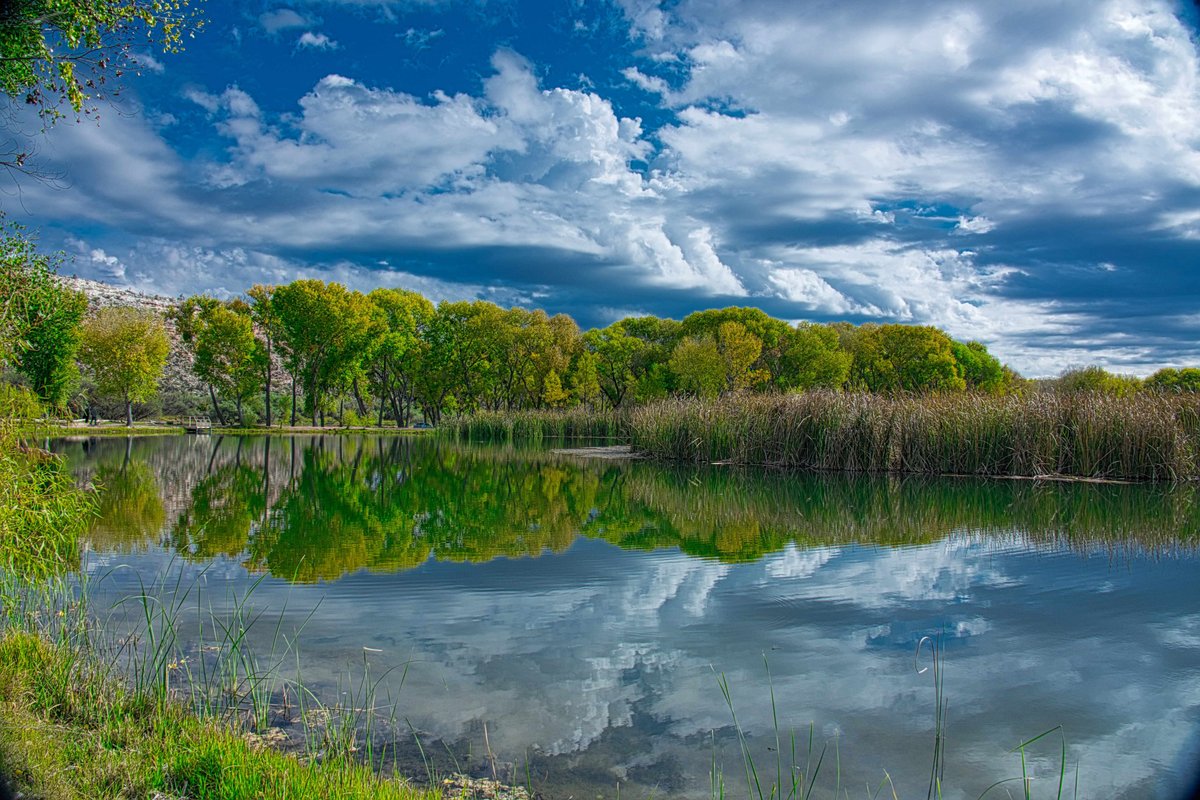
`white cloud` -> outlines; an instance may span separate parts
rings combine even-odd
[[[296,41],[296,49],[334,50],[338,49],[340,45],[322,32],[305,31]]]

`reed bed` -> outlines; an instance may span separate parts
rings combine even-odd
[[[970,394],[888,396],[850,393],[810,392],[800,394],[740,395],[712,402],[669,400],[637,408],[628,413],[628,438],[635,450],[659,459],[690,462],[721,462],[831,471],[1036,477],[1050,476],[1149,481],[1178,481],[1199,478],[1200,399],[1142,395],[1124,398],[1093,394],[998,397]]]
[[[594,439],[611,440],[624,437],[626,429],[626,414],[619,410],[591,409],[583,406],[569,409],[521,410],[507,411],[484,411],[446,421],[440,428],[442,434],[459,441],[496,442],[526,442],[535,443],[547,440],[578,439]]]

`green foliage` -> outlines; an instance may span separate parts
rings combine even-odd
[[[9,384],[0,384],[0,419],[9,420],[33,420],[42,417],[44,413],[43,407],[37,396],[28,387]]]
[[[836,390],[841,388],[849,378],[853,355],[841,348],[837,330],[831,326],[805,322],[801,322],[788,335],[783,346],[781,371],[778,377],[781,387],[805,390],[819,388]]]
[[[1141,381],[1133,376],[1113,374],[1098,366],[1087,367],[1067,370],[1054,382],[1054,387],[1057,392],[1064,394],[1096,393],[1118,397],[1128,397],[1134,395],[1141,387]]]
[[[377,305],[359,292],[351,292],[339,283],[327,283],[317,280],[299,280],[275,289],[270,303],[279,323],[279,337],[286,345],[288,368],[304,387],[305,413],[315,421],[324,399],[332,389],[346,389],[373,358],[380,341],[386,334],[384,315]]]
[[[83,324],[79,356],[101,396],[120,398],[126,405],[128,423],[132,424],[132,402],[146,402],[155,395],[168,355],[169,343],[163,321],[153,312],[124,307],[102,308]]]
[[[1143,388],[1148,391],[1167,393],[1191,393],[1200,392],[1200,368],[1184,368],[1180,369],[1164,368],[1154,373],[1144,381]]]
[[[64,99],[77,114],[94,115],[94,102],[107,94],[117,94],[123,74],[140,69],[133,47],[140,42],[164,52],[176,52],[202,23],[196,11],[188,8],[189,0],[10,0],[0,17],[0,91],[36,108],[47,124],[63,116],[58,107]]]
[[[28,379],[33,389],[49,409],[61,411],[79,386],[80,378],[76,360],[80,337],[80,324],[87,309],[87,298],[81,293],[75,292],[53,283],[46,291],[38,294],[30,304],[33,320],[26,337],[26,346],[16,359],[16,370]]]
[[[78,537],[88,523],[94,507],[94,496],[78,489],[61,459],[43,451],[20,445],[12,431],[0,422],[0,572],[35,581],[73,569],[78,565]],[[0,606],[6,605],[6,599],[0,596]]]
[[[952,339],[934,326],[883,325],[878,329],[879,355],[891,365],[889,385],[878,387],[885,390],[924,391],[952,391],[965,389],[965,382],[959,374],[952,348]]]
[[[676,346],[671,356],[669,365],[678,387],[685,392],[701,398],[716,398],[725,387],[726,381],[725,366],[716,341],[710,336],[702,337],[687,337]]]
[[[959,374],[969,389],[990,393],[1003,393],[1009,388],[1010,374],[997,359],[988,352],[986,346],[976,341],[962,343],[955,341],[950,344]]]

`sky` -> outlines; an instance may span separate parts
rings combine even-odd
[[[679,318],[697,309],[753,305],[782,320],[925,323],[979,342],[1027,377],[1049,376],[1088,363],[1142,376],[1164,366],[1200,365],[1200,63],[1195,6],[1166,0],[942,1],[726,0],[301,0],[291,3],[210,1],[202,7],[209,24],[178,54],[144,52],[141,69],[93,120],[61,122],[37,141],[36,161],[54,182],[0,176],[0,209],[37,233],[41,245],[74,258],[62,271],[155,293],[236,296],[252,285],[316,276],[362,290],[400,286],[439,300],[479,299],[570,314],[586,329],[642,313]]]

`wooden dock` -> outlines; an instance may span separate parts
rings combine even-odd
[[[189,434],[207,434],[211,433],[212,425],[211,420],[206,417],[190,417],[184,420],[183,425],[185,432]]]

